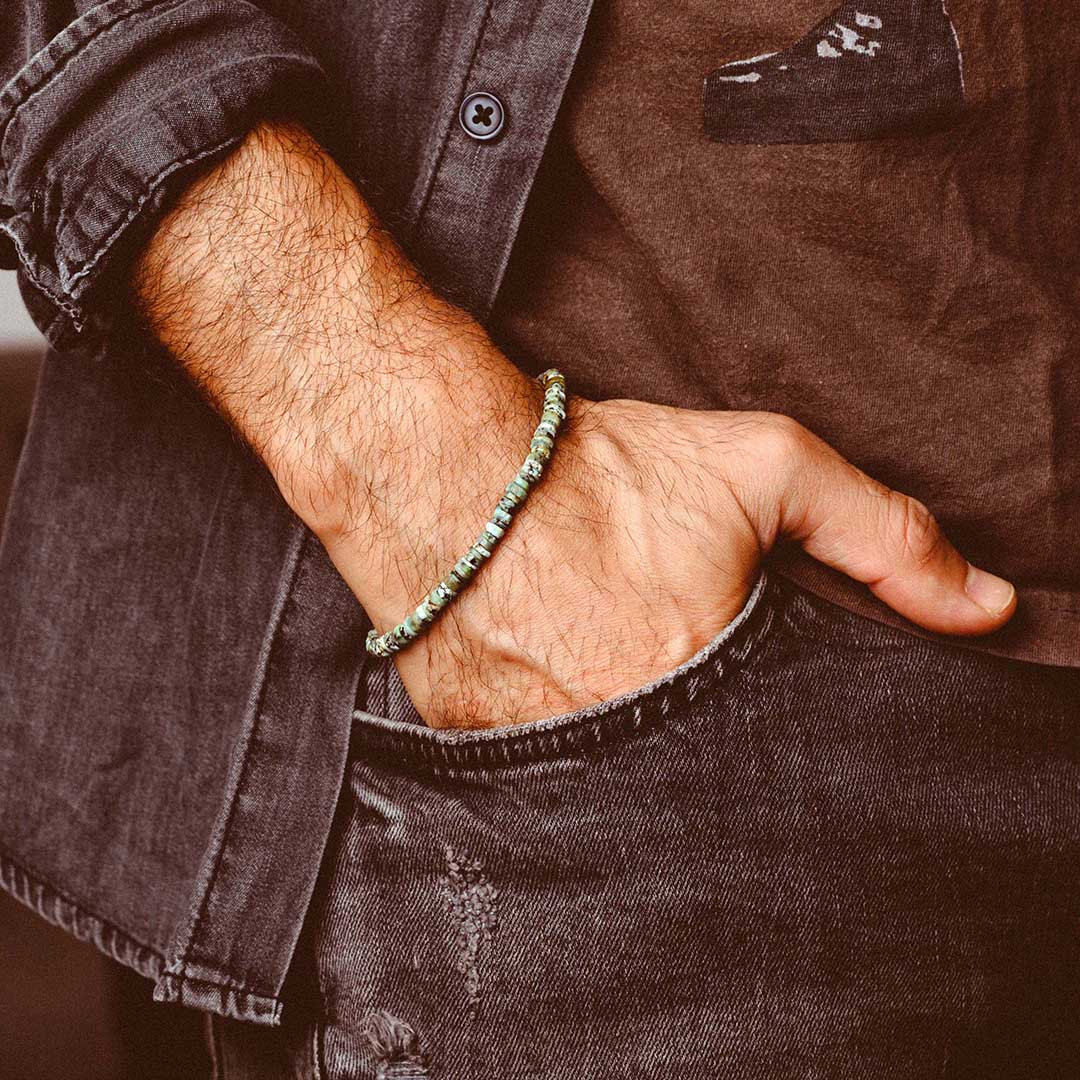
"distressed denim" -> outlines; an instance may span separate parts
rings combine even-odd
[[[159,347],[130,331],[124,280],[131,253],[194,174],[228,151],[264,116],[297,117],[319,137],[437,289],[483,318],[496,291],[586,23],[590,0],[522,0],[496,5],[459,0],[346,3],[329,0],[8,0],[0,36],[0,264],[17,268],[26,306],[50,343],[0,549],[0,886],[45,917],[155,980],[155,997],[271,1025],[282,1018],[281,988],[310,900],[341,788],[369,620],[311,533],[289,510],[266,473]],[[496,89],[509,114],[506,136],[481,144],[462,131],[457,112],[467,92]]]
[[[285,1025],[274,1031],[213,1017],[211,1041],[219,1080],[397,1078],[596,1080],[667,1077],[744,1080],[1004,1078],[1049,1080],[1080,1075],[1080,777],[1079,672],[1012,661],[923,640],[845,611],[766,570],[739,617],[688,661],[640,690],[537,724],[481,732],[436,731],[359,710],[354,716],[345,790],[286,997]]]
[[[826,843],[807,834],[815,819],[765,804],[766,790],[745,785],[773,774],[825,814],[826,778],[798,773],[860,748],[842,731],[812,754],[811,730],[881,722],[899,740],[938,730],[958,769],[960,724],[973,731],[971,769],[952,804],[942,788],[953,774],[928,772],[922,801],[893,774],[875,778],[938,814],[1000,812],[1015,798],[1010,837],[1041,883],[1060,866],[1047,852],[1063,787],[1041,786],[1031,745],[1013,762],[996,742],[1003,717],[1034,740],[1042,724],[1046,762],[1059,763],[1072,745],[1065,709],[1076,676],[1003,664],[834,617],[825,636],[769,635],[738,678],[702,688],[698,671],[643,701],[642,716],[678,716],[620,742],[606,735],[632,708],[604,712],[601,744],[570,756],[474,769],[465,758],[544,740],[520,733],[462,740],[353,720],[369,621],[313,536],[289,511],[267,475],[159,348],[128,333],[124,280],[128,257],[184,186],[268,114],[295,116],[314,130],[437,290],[487,321],[589,17],[590,0],[363,0],[5,0],[0,47],[0,265],[16,268],[26,305],[50,344],[0,549],[0,885],[44,916],[154,980],[156,997],[266,1026],[283,1020],[284,985],[324,860],[339,799],[369,770],[372,784],[397,784],[383,809],[392,814],[416,764],[416,793],[437,777],[431,811],[447,811],[446,841],[479,862],[502,898],[494,946],[481,954],[478,1008],[493,1008],[483,966],[512,944],[513,905],[572,890],[587,871],[570,856],[589,854],[595,904],[610,897],[600,869],[619,874],[672,854],[670,839],[720,811],[693,799],[722,796],[662,757],[680,747],[711,769],[710,748],[685,733],[744,722],[731,739],[753,739],[738,795],[776,842]],[[589,826],[567,857],[565,882],[525,875],[504,849],[485,844],[471,792],[521,816],[548,790],[552,820]],[[362,928],[369,1008],[386,1006],[429,1040],[442,1072],[464,1068],[407,979],[395,1000],[388,972],[436,901],[422,889],[402,906],[415,923]],[[614,818],[626,843],[602,829],[595,803],[550,783],[587,774],[599,797],[623,799],[634,776],[652,800],[653,765],[635,774],[636,753],[656,755],[656,774],[690,816],[684,826],[657,799],[646,818]],[[447,871],[444,849],[411,838],[403,865],[373,862],[359,896],[401,895]],[[470,138],[457,120],[464,97],[494,91],[507,109],[506,131],[487,143]],[[771,856],[821,890],[803,849],[755,854],[763,892],[732,895],[789,919],[786,894],[770,902]],[[739,1036],[753,1043],[778,1008],[764,983],[741,988],[762,1010]],[[684,922],[636,942],[645,957],[666,941],[676,957],[695,939]],[[326,1030],[327,1053],[340,1055],[359,1018],[345,1009]],[[395,780],[384,756],[362,765],[354,754],[396,742],[404,772]],[[869,787],[852,793],[869,821],[892,823]],[[578,952],[585,964],[604,943],[601,921],[581,909],[593,935]],[[858,866],[882,849],[870,834],[847,837]],[[817,932],[803,948],[827,948],[834,923],[814,906]],[[756,679],[771,712],[762,726],[744,691]],[[1069,58],[1019,51],[1018,64],[1054,63],[1067,79]],[[1038,922],[1064,910],[1064,869]],[[958,949],[948,927],[910,948]],[[669,827],[651,854],[634,828]],[[671,864],[668,888],[690,888],[685,861]],[[1020,41],[1038,49],[1027,19],[1012,11]],[[588,737],[593,718],[565,724],[565,738]],[[740,936],[723,944],[735,961],[754,944]],[[992,4],[975,21],[997,41]],[[526,854],[541,858],[550,839],[538,834]],[[972,919],[988,910],[981,894],[971,894]],[[531,779],[519,792],[508,785],[516,769]],[[684,708],[672,695],[681,687],[697,694]],[[624,879],[615,899],[640,897]],[[683,858],[705,860],[708,850],[689,846]],[[914,874],[911,904],[927,900]],[[1006,855],[987,839],[987,863]],[[872,767],[890,764],[884,740]],[[971,1009],[993,987],[976,984]],[[526,972],[531,950],[506,975]],[[511,1025],[508,1052],[524,1045]],[[608,959],[630,965],[626,947]]]

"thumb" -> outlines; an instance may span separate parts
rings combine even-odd
[[[963,635],[985,634],[1008,621],[1016,609],[1016,594],[1012,584],[969,563],[946,538],[928,508],[918,500],[884,486],[857,468],[811,432],[789,419],[782,425],[785,466],[779,470],[780,484],[779,532],[799,542],[811,556],[863,583],[883,602],[916,624],[939,633]]]

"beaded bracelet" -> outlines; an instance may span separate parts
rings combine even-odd
[[[566,390],[564,375],[552,367],[536,377],[545,388],[543,413],[531,441],[529,453],[519,471],[510,482],[476,542],[409,615],[394,628],[380,636],[374,628],[368,632],[366,650],[374,656],[387,657],[399,651],[422,634],[469,581],[507,531],[518,508],[523,505],[531,487],[539,480],[553,451],[555,438],[565,415]]]

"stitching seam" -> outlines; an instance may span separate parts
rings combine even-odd
[[[77,329],[81,329],[84,322],[82,312],[62,295],[58,295],[43,282],[39,276],[41,263],[31,255],[20,238],[6,221],[0,221],[0,231],[10,238],[23,265],[23,269],[28,279],[59,308],[70,316]]]
[[[165,11],[182,6],[191,0],[136,0],[136,7],[124,11],[124,5],[119,5],[114,15],[106,16],[106,21],[90,28],[85,25],[99,19],[100,8],[92,9],[80,19],[66,27],[58,37],[68,35],[73,39],[64,55],[54,62],[54,66],[42,70],[42,82],[32,86],[23,98],[14,105],[11,112],[0,126],[0,151],[3,146],[9,128],[24,107],[47,88],[82,51],[87,45],[100,35],[117,27],[125,21],[153,8]],[[12,89],[9,94],[6,88],[0,98],[0,108],[6,108],[9,102],[4,99],[17,97],[15,87],[20,77],[18,72],[8,84]],[[30,68],[46,53],[58,38],[54,38],[36,53],[22,70]],[[1,152],[0,154],[0,181],[6,189],[8,182],[8,171]]]
[[[125,947],[125,951],[136,954],[143,954],[163,967],[164,959],[161,953],[74,899],[67,893],[51,884],[46,877],[28,869],[22,863],[0,850],[0,880],[14,898],[54,925],[62,926],[70,932],[74,931],[63,923],[47,915],[43,908],[32,902],[28,893],[18,885],[18,878],[23,878],[33,889],[40,890],[44,898],[52,898],[54,908],[57,903],[68,905],[78,915],[106,931]]]
[[[153,197],[162,181],[178,170],[210,156],[243,137],[242,133],[237,133],[195,154],[171,163],[147,180],[144,190],[126,214],[113,228],[81,268],[72,273],[63,266],[58,258],[58,269],[62,286],[69,291],[75,282],[89,274],[118,237],[138,215],[149,200]],[[62,212],[58,218],[57,233],[64,218]]]
[[[187,979],[187,969],[199,941],[209,901],[217,882],[234,815],[240,800],[251,761],[252,744],[257,734],[275,649],[290,607],[295,601],[294,592],[306,545],[305,528],[298,522],[286,558],[289,563],[287,580],[283,583],[280,604],[272,613],[272,630],[266,643],[264,658],[260,658],[257,695],[252,707],[251,728],[247,733],[235,789],[227,793],[231,798],[220,836],[211,837],[210,847],[217,845],[212,857],[213,861],[207,881],[194,916],[185,931],[186,940],[180,939],[176,959],[169,965],[168,972],[181,980]]]
[[[239,131],[196,153],[170,163],[144,182],[143,191],[124,217],[113,228],[95,251],[78,270],[72,272],[70,268],[58,265],[62,285],[67,289],[75,282],[89,273],[121,232],[133,221],[147,201],[152,198],[161,182],[174,172],[214,154],[230,144],[243,138],[245,131]],[[289,53],[261,53],[247,56],[234,63],[220,66],[216,71],[227,70],[231,72],[248,64],[269,59],[294,59]],[[60,235],[70,218],[62,206],[57,217],[56,234]],[[305,68],[310,66],[302,59],[298,67]]]
[[[437,156],[428,185],[418,206],[409,231],[414,235],[419,234],[433,192],[437,184],[438,178],[456,119],[456,111],[451,115],[448,109],[447,122]],[[482,20],[477,35],[475,44],[458,91],[459,98],[467,87],[475,66],[476,57],[482,48],[490,17],[495,0],[487,0]]]

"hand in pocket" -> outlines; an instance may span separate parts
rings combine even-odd
[[[957,635],[986,633],[1008,620],[1016,605],[1010,585],[975,568],[945,539],[925,505],[877,483],[792,419],[771,413],[694,411],[625,400],[591,402],[571,396],[568,423],[547,474],[491,560],[428,633],[393,658],[405,686],[424,720],[433,727],[480,728],[519,724],[575,710],[629,692],[683,663],[718,634],[744,606],[765,554],[781,535],[796,540],[814,557],[866,584],[885,603],[924,628]]]

